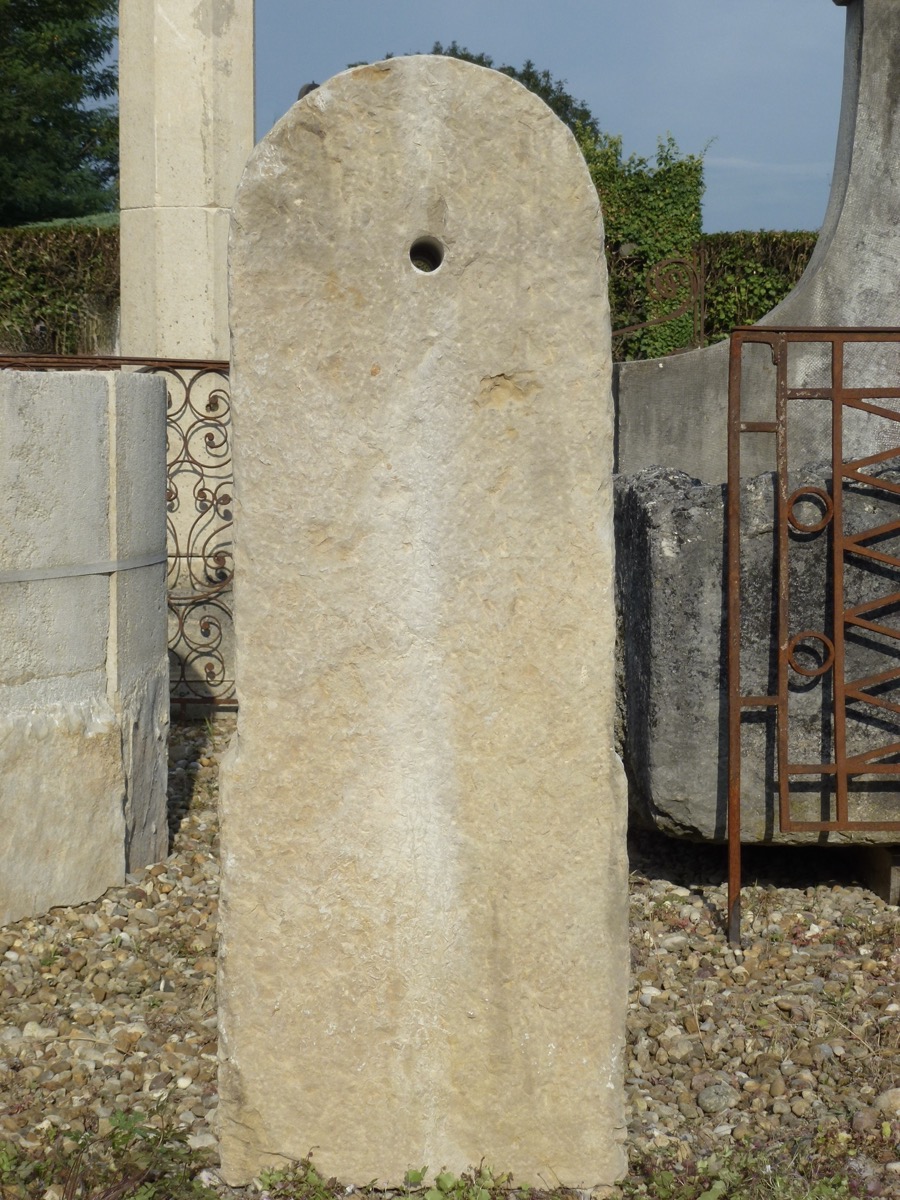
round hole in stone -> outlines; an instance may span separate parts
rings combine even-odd
[[[441,266],[444,256],[444,247],[438,239],[428,236],[416,239],[410,247],[409,256],[413,266],[419,273],[431,273],[435,271]]]

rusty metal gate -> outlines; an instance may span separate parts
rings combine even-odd
[[[232,549],[233,487],[230,396],[227,361],[17,355],[0,357],[0,369],[37,370],[126,370],[163,375],[167,386],[167,484],[166,488],[170,688],[171,709],[183,716],[196,715],[210,709],[235,707],[232,587],[233,566]]]
[[[900,328],[776,328],[754,327],[732,332],[729,373],[727,560],[729,736],[728,814],[729,865],[728,936],[735,945],[740,941],[740,855],[743,775],[749,775],[748,741],[764,756],[773,817],[781,832],[806,834],[819,841],[866,831],[900,831]],[[774,469],[767,495],[757,473]]]

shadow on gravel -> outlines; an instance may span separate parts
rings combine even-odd
[[[744,846],[742,854],[743,885],[803,889],[816,886],[865,887],[858,860],[859,852],[856,847],[800,846]],[[719,886],[727,883],[727,849],[726,845],[694,843],[666,837],[655,830],[629,830],[628,842],[630,870],[651,878],[665,879],[678,886]]]
[[[173,721],[170,728],[168,763],[167,815],[169,834],[169,853],[173,849],[175,837],[182,823],[189,813],[198,794],[202,761],[225,746],[232,730],[225,717],[220,724],[208,720],[186,721]]]

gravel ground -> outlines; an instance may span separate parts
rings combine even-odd
[[[744,892],[744,950],[730,950],[722,932],[725,857],[721,848],[684,846],[643,834],[631,846],[631,937],[632,979],[626,1083],[631,1151],[686,1159],[743,1143],[813,1137],[824,1129],[858,1138],[900,1116],[900,914],[854,881],[847,856],[825,851],[781,850],[746,854],[745,878],[757,881]],[[0,928],[0,1138],[35,1153],[54,1136],[108,1130],[115,1111],[144,1111],[150,1124],[175,1121],[196,1151],[214,1156],[216,1103],[215,963],[218,879],[216,800],[218,760],[234,728],[233,717],[213,723],[173,726],[170,757],[170,800],[173,853],[163,862],[134,874],[99,900]],[[858,1154],[854,1166],[869,1195],[900,1195],[900,1166],[891,1139],[883,1153]]]

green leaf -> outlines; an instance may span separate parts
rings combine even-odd
[[[718,1179],[713,1183],[711,1187],[700,1195],[696,1200],[719,1200],[727,1192],[727,1185],[724,1180]]]
[[[427,1171],[427,1166],[423,1166],[420,1170],[408,1170],[404,1178],[404,1182],[406,1186],[419,1186],[423,1181]]]

